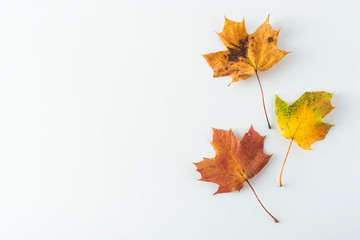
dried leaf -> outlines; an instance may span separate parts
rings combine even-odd
[[[249,35],[246,30],[245,25],[245,21],[239,22],[235,22],[230,20],[225,17],[225,24],[223,30],[218,35],[228,50],[204,55],[204,57],[214,72],[214,77],[231,76],[232,80],[230,84],[250,77],[255,74],[259,83],[261,91],[264,111],[269,129],[271,126],[266,111],[264,96],[259,76],[257,71],[266,71],[282,59],[282,58],[290,52],[280,50],[276,47],[279,31],[281,30],[273,30],[269,22],[269,16],[267,19],[253,34]]]
[[[214,71],[214,77],[228,76],[229,74],[232,78],[232,82],[236,82],[251,77],[257,70],[262,71],[266,71],[282,59],[282,58],[290,52],[280,50],[276,47],[279,31],[281,30],[273,30],[269,22],[269,16],[267,19],[253,34],[249,35],[246,30],[245,25],[245,21],[239,22],[235,22],[230,20],[225,17],[225,24],[223,30],[218,35],[223,43],[227,48],[227,50],[208,54],[203,56]]]
[[[282,172],[292,143],[294,141],[301,147],[306,150],[312,150],[311,145],[315,142],[324,139],[329,130],[333,125],[323,122],[323,118],[335,108],[331,104],[331,100],[333,93],[329,93],[324,91],[319,92],[306,92],[297,100],[291,105],[288,104],[282,100],[276,95],[275,108],[276,119],[282,135],[286,138],[291,139],[289,149],[284,161],[280,176],[280,186],[282,186],[281,179]]]
[[[198,180],[216,183],[220,186],[214,194],[238,191],[243,187],[245,182],[247,182],[253,191],[258,200],[268,214],[277,222],[277,221],[265,208],[261,203],[248,180],[255,176],[258,172],[259,173],[268,162],[271,156],[263,152],[264,137],[260,135],[251,126],[250,130],[244,136],[240,142],[233,133],[231,129],[228,131],[217,129],[213,129],[213,139],[211,143],[216,152],[215,158],[204,158],[200,163],[194,163],[202,177]]]

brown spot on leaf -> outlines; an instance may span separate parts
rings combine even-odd
[[[246,74],[241,73],[237,75],[239,76],[237,77],[241,78],[245,77],[249,77],[249,75],[245,73]]]
[[[240,52],[236,49],[229,48],[229,52],[231,52],[227,55],[228,57],[228,61],[237,62],[239,61],[239,56]]]
[[[248,36],[243,39],[239,40],[239,44],[238,45],[231,43],[232,46],[234,46],[234,48],[228,48],[230,53],[230,54],[226,55],[228,56],[228,61],[238,62],[240,57],[245,58],[246,58],[247,53],[248,49]]]
[[[225,67],[225,70],[228,70],[228,67]]]
[[[275,40],[271,37],[269,37],[268,40],[269,43],[273,42]]]

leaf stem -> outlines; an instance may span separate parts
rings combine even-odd
[[[276,223],[280,222],[267,210],[261,202],[253,188],[248,180],[246,180],[246,181],[252,190],[255,196],[260,204],[267,213],[274,219],[275,223]]]
[[[263,91],[262,87],[258,74],[257,70],[255,70],[255,71],[258,81],[261,91],[262,96],[263,106],[265,114],[269,129],[271,129],[271,127],[267,114],[265,104]]]
[[[282,180],[282,175],[285,163],[287,159],[291,146],[293,142],[293,140],[292,138],[287,152],[287,153],[283,163],[280,175],[279,182],[280,187],[282,187],[282,183],[281,178]]]

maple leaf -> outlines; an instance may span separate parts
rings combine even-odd
[[[218,35],[228,50],[204,55],[204,57],[214,72],[214,77],[231,76],[232,80],[230,84],[250,77],[255,74],[256,74],[258,82],[260,86],[265,114],[269,128],[271,128],[266,111],[263,92],[259,77],[257,71],[266,71],[282,59],[282,58],[290,52],[280,50],[276,47],[279,31],[281,30],[273,30],[269,22],[269,15],[267,19],[253,34],[249,35],[246,30],[245,25],[245,21],[239,22],[231,21],[225,17],[225,24],[223,30]]]
[[[249,181],[253,177],[261,171],[268,162],[272,155],[265,154],[263,151],[264,139],[266,138],[262,136],[251,127],[250,129],[244,136],[240,142],[233,133],[231,129],[228,131],[217,129],[213,129],[213,139],[211,143],[216,152],[215,158],[204,158],[202,162],[194,163],[202,177],[198,180],[216,183],[220,186],[214,194],[240,191],[246,182],[250,187],[261,205],[270,216],[277,222],[279,221],[269,213],[263,205],[257,196]]]
[[[294,141],[302,148],[306,150],[312,150],[311,145],[317,141],[324,139],[329,130],[333,125],[323,122],[323,118],[335,108],[331,104],[331,100],[333,93],[330,93],[323,91],[318,92],[306,92],[291,105],[288,104],[282,100],[276,95],[275,108],[276,119],[282,135],[286,138],[291,139],[289,147],[284,161],[282,167],[279,182],[281,187],[282,185],[281,178],[285,163],[287,158],[293,141]]]

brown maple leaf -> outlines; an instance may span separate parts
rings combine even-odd
[[[263,151],[264,139],[266,138],[262,136],[251,127],[250,129],[244,136],[240,142],[233,133],[231,129],[228,131],[217,129],[213,129],[213,139],[211,143],[216,152],[215,158],[204,158],[202,162],[194,163],[202,177],[198,180],[216,183],[220,186],[214,194],[238,191],[240,191],[246,182],[251,188],[260,204],[271,217],[277,222],[279,221],[269,213],[263,205],[256,194],[249,181],[253,177],[263,169],[263,168],[268,162],[272,155],[265,154]]]
[[[235,22],[230,20],[225,17],[225,24],[223,30],[218,35],[228,50],[204,55],[204,57],[214,72],[214,77],[219,77],[231,75],[232,79],[231,83],[246,79],[256,74],[261,91],[264,109],[269,128],[271,128],[267,115],[265,105],[263,91],[257,71],[266,71],[282,59],[282,58],[290,52],[280,50],[276,47],[279,31],[280,30],[273,30],[269,22],[269,16],[267,19],[255,32],[249,35],[246,30],[245,25],[245,21],[239,22]]]

